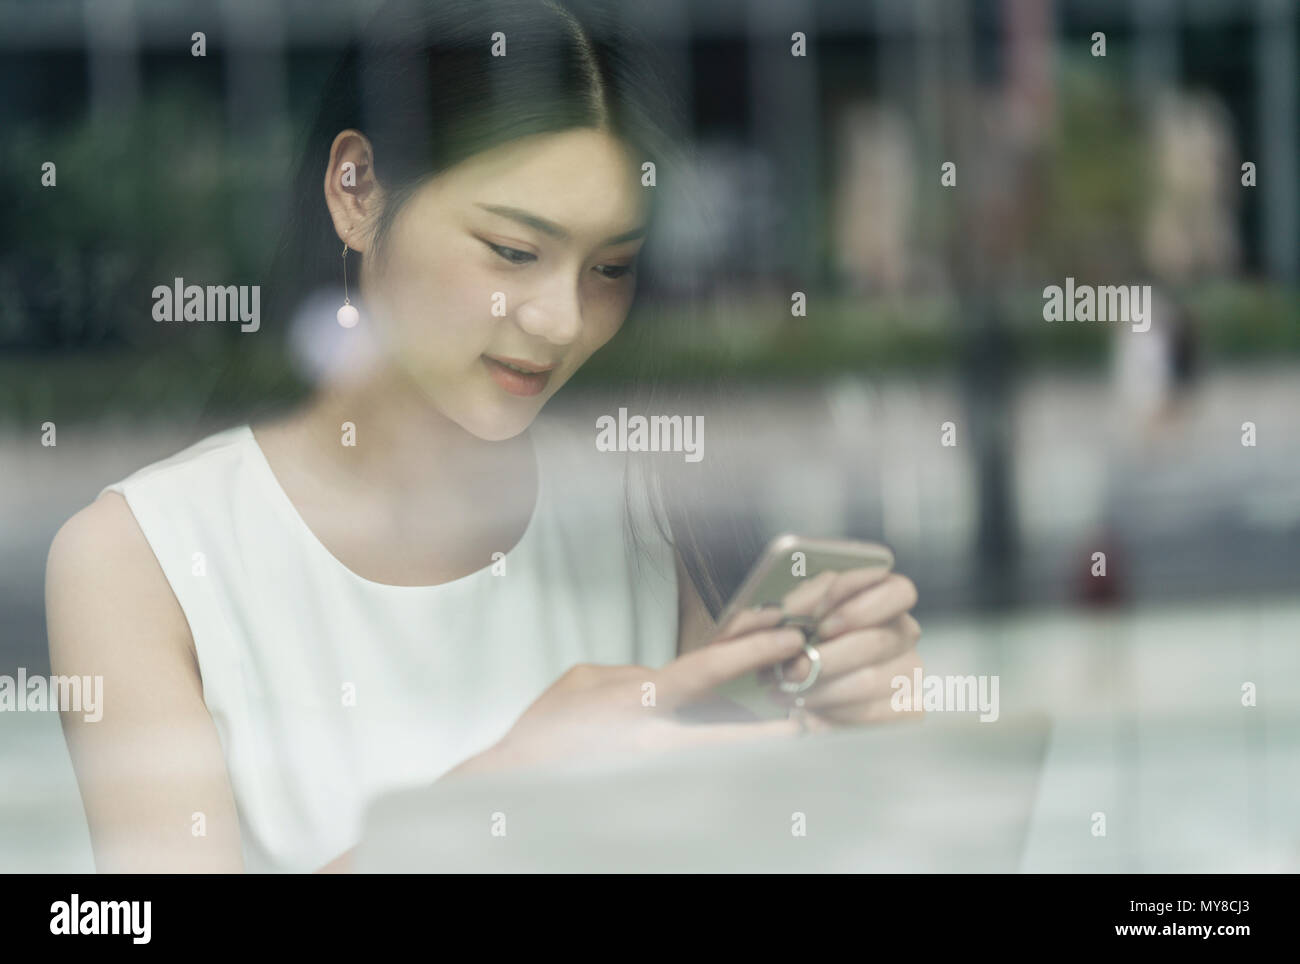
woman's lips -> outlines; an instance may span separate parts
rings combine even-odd
[[[505,362],[521,367],[537,367],[528,363],[511,359],[507,360],[499,360],[483,354],[482,359],[489,373],[499,386],[509,393],[518,396],[531,396],[542,392],[548,383],[552,368],[548,368],[529,373],[522,372],[508,366]]]

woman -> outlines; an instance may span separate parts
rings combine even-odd
[[[699,478],[658,458],[624,490],[621,462],[537,418],[544,404],[625,325],[655,210],[643,172],[675,170],[668,116],[636,48],[598,14],[578,15],[548,0],[504,4],[458,2],[386,8],[330,79],[301,164],[296,211],[284,246],[289,280],[272,293],[292,302],[349,272],[349,296],[338,320],[362,333],[347,367],[288,415],[223,431],[106,489],[56,534],[46,572],[53,671],[103,676],[106,708],[99,724],[64,718],[100,870],[345,870],[365,805],[378,793],[471,772],[800,731],[800,722],[685,722],[675,710],[705,704],[715,684],[799,656],[804,637],[772,612],[746,613],[719,632],[712,622],[729,588],[716,559],[717,506],[702,499]],[[822,680],[808,692],[806,727],[889,718],[889,678],[915,665],[914,589],[905,578],[858,572],[807,582],[786,608],[823,616]],[[653,375],[653,331],[624,336]]]

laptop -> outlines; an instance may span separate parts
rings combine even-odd
[[[981,725],[974,716],[933,714],[923,720],[818,733],[795,739],[693,749],[613,764],[576,764],[560,770],[483,774],[381,797],[367,810],[355,865],[359,872],[562,873],[1016,872],[1021,862],[1051,726],[1045,715],[1009,716]]]

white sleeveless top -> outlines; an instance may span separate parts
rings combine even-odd
[[[652,523],[644,492],[633,503],[636,532],[649,552],[638,553],[629,541],[625,519],[624,461],[538,419],[531,430],[538,464],[539,491],[534,513],[520,541],[498,562],[457,580],[434,586],[401,587],[371,582],[348,569],[318,541],[279,484],[248,425],[225,429],[104,489],[122,493],[163,569],[193,632],[206,703],[219,733],[239,817],[247,870],[311,872],[356,844],[365,806],[383,791],[426,784],[501,738],[532,701],[574,663],[663,665],[676,655],[677,587],[672,549]]]

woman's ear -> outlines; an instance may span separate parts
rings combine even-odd
[[[383,192],[375,176],[372,146],[366,136],[353,128],[339,132],[332,144],[324,185],[325,199],[338,237],[352,249],[364,255],[370,243],[371,232],[383,205]]]

